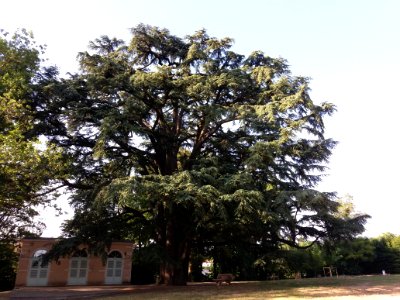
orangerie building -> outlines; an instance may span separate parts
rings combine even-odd
[[[113,242],[108,253],[106,262],[100,257],[89,255],[83,246],[69,257],[61,258],[57,262],[53,261],[46,264],[42,264],[42,256],[51,249],[52,245],[56,242],[56,238],[28,238],[21,241],[20,255],[16,279],[15,287],[28,286],[54,286],[77,285],[93,285],[116,284],[129,284],[131,277],[131,260],[133,245],[131,242]]]

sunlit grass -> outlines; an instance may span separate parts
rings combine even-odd
[[[243,300],[264,299],[322,299],[326,300],[333,299],[355,299],[362,296],[365,299],[382,299],[396,295],[400,296],[400,275],[393,275],[391,276],[344,276],[337,278],[322,278],[310,279],[288,280],[265,281],[257,282],[235,282],[230,285],[217,286],[211,283],[197,284],[190,284],[184,287],[149,286],[147,289],[134,292],[128,295],[123,295],[97,299],[112,300],[121,300],[152,299],[167,300],[172,299],[176,300],[219,299],[239,299]]]

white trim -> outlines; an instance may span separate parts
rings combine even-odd
[[[41,266],[41,256],[34,256],[29,259],[29,265],[27,277],[27,286],[47,286],[48,284],[48,280],[50,269],[50,265],[48,262],[46,266]],[[39,251],[43,250],[41,249],[42,250],[35,251],[35,254]],[[33,267],[34,262],[35,263],[35,267]],[[30,275],[35,274],[34,277]]]
[[[114,250],[110,251],[109,255],[113,252],[117,252],[122,256],[120,257],[107,257],[107,260],[105,268],[105,284],[122,284],[123,279],[124,265],[124,260],[121,251],[117,250]]]
[[[67,285],[86,285],[89,271],[89,260],[87,256],[85,257],[81,256],[75,257],[73,256],[69,258],[69,265],[68,278]]]

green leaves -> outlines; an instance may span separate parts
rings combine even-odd
[[[31,34],[24,30],[14,34],[10,39],[0,38],[0,242],[13,242],[17,239],[28,234],[40,234],[44,226],[41,222],[37,222],[35,218],[38,214],[37,210],[40,205],[50,205],[49,195],[58,189],[54,185],[56,177],[62,174],[63,165],[60,150],[50,144],[46,146],[32,132],[35,125],[35,102],[33,95],[37,90],[37,79],[41,76],[40,69],[41,60],[39,56],[43,51],[45,47],[36,45]]]
[[[103,36],[90,44],[91,51],[79,54],[82,72],[60,81],[43,80],[45,88],[41,99],[44,112],[36,117],[50,126],[49,138],[60,146],[71,162],[68,179],[63,180],[73,191],[73,203],[78,213],[66,228],[75,236],[87,229],[85,237],[89,236],[97,221],[104,225],[104,231],[117,234],[115,228],[123,235],[127,232],[121,224],[126,221],[134,236],[145,230],[148,239],[156,242],[165,252],[165,262],[178,262],[189,255],[191,242],[222,245],[237,240],[262,248],[285,243],[296,246],[301,239],[309,239],[311,243],[330,236],[328,232],[333,225],[343,223],[332,194],[318,192],[313,189],[320,180],[335,142],[324,137],[324,117],[333,113],[336,108],[330,104],[315,105],[309,96],[309,78],[291,76],[286,60],[268,57],[263,52],[255,52],[247,57],[231,51],[233,40],[229,38],[218,39],[209,36],[204,29],[184,38],[175,37],[168,30],[142,24],[132,29],[132,38],[129,43]],[[343,226],[336,236],[350,236],[353,229],[358,233],[360,228]],[[83,227],[79,218],[84,218],[90,226]]]

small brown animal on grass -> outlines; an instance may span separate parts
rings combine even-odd
[[[224,282],[225,282],[229,285],[231,284],[231,280],[232,282],[235,278],[236,277],[232,274],[228,273],[224,274],[218,274],[217,279],[212,280],[214,281],[218,284],[216,285],[220,285]]]

